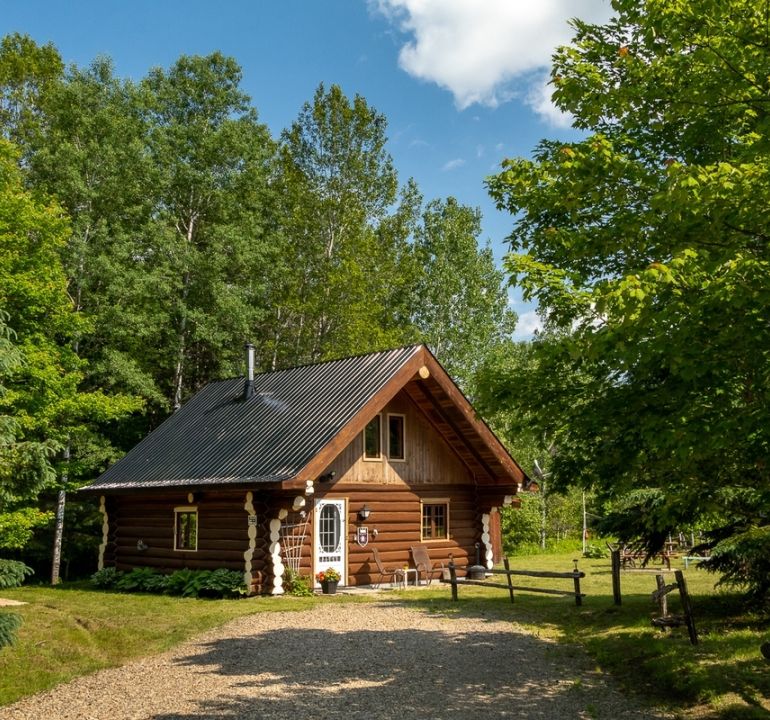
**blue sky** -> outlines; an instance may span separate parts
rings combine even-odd
[[[358,93],[388,118],[389,147],[402,181],[414,176],[427,199],[454,195],[460,202],[481,208],[484,217],[482,241],[491,240],[498,260],[505,252],[504,238],[512,228],[512,217],[496,211],[484,188],[484,178],[496,171],[504,157],[528,156],[540,138],[572,138],[567,119],[558,115],[548,101],[545,85],[550,54],[555,46],[570,37],[567,19],[574,16],[601,22],[610,14],[606,0],[407,0],[233,0],[217,3],[201,0],[69,0],[5,1],[0,19],[0,33],[25,32],[40,43],[52,41],[67,62],[85,66],[98,55],[111,56],[119,75],[139,79],[155,66],[169,66],[180,54],[206,54],[217,49],[235,58],[243,68],[243,90],[250,95],[261,118],[276,136],[293,121],[320,82],[339,84],[349,96]],[[514,289],[511,302],[521,317],[518,335],[527,338],[535,324],[533,308],[520,302]]]

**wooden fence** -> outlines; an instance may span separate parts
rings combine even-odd
[[[574,596],[576,605],[582,605],[582,598],[586,595],[580,591],[580,580],[585,577],[585,573],[577,569],[577,561],[575,561],[575,569],[570,572],[536,571],[524,570],[510,570],[509,558],[504,558],[504,569],[494,569],[485,571],[494,575],[506,575],[507,584],[484,580],[475,580],[457,577],[457,567],[452,560],[448,566],[450,578],[441,581],[452,585],[452,599],[458,601],[458,587],[467,585],[508,589],[512,604],[514,601],[514,590],[565,596]],[[573,581],[574,590],[564,590],[549,588],[541,588],[513,585],[513,576],[520,576],[541,578],[568,579]]]

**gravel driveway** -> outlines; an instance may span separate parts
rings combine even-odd
[[[301,720],[305,718],[518,718],[551,720],[593,718],[664,718],[620,693],[609,678],[595,671],[583,652],[529,635],[512,623],[497,619],[438,614],[404,607],[392,602],[345,604],[332,602],[304,612],[265,612],[237,619],[163,654],[92,674],[1,709],[0,719],[27,720],[199,720],[203,718],[260,718]]]

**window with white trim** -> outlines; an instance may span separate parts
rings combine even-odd
[[[388,457],[392,460],[401,461],[405,460],[405,416],[401,414],[388,414]]]
[[[175,518],[174,539],[174,549],[182,551],[197,551],[198,529],[198,509],[194,506],[183,506],[174,509]]]
[[[364,452],[363,456],[365,460],[378,460],[382,458],[381,445],[381,415],[378,414],[367,424],[363,432],[363,438]]]

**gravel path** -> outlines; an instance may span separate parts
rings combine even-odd
[[[392,602],[346,604],[332,602],[304,612],[266,612],[243,617],[177,647],[172,651],[86,676],[0,710],[0,720],[200,720],[204,718],[299,720],[306,718],[463,718],[519,718],[546,720],[601,718],[620,720],[664,717],[623,696],[607,677],[595,671],[581,650],[534,637],[510,622],[482,617],[458,617],[406,608]]]

